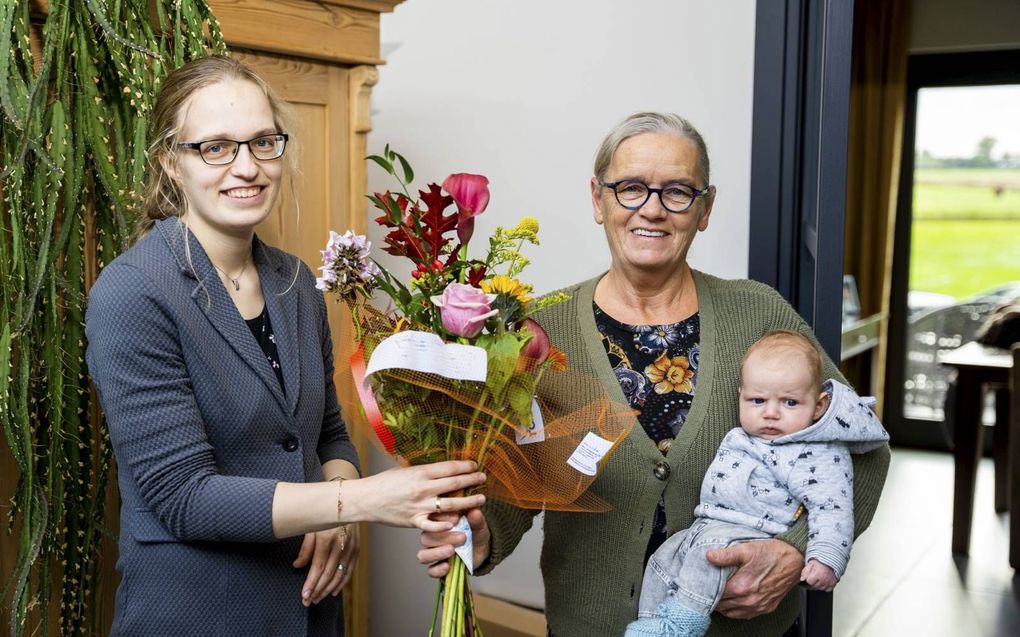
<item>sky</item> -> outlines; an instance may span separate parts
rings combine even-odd
[[[985,136],[995,137],[997,142],[992,151],[992,158],[1000,157],[1003,153],[1020,154],[1020,84],[1003,86],[927,88],[919,91],[915,145],[918,153],[928,149],[936,157],[972,157],[978,141]]]

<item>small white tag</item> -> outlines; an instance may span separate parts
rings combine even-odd
[[[529,429],[523,433],[518,430],[515,433],[517,444],[521,445],[541,442],[545,440],[544,427],[544,423],[539,405],[537,399],[533,398],[531,410],[533,421]]]
[[[589,432],[568,459],[567,463],[585,475],[596,476],[598,469],[598,462],[608,453],[612,446],[611,442],[600,437],[593,432]]]
[[[365,371],[366,378],[373,373],[385,369],[398,368],[437,374],[447,378],[485,382],[487,370],[487,351],[480,347],[445,342],[436,334],[418,331],[403,331],[388,337],[378,344],[372,354]]]
[[[452,530],[461,532],[465,534],[467,539],[465,543],[455,548],[455,553],[459,556],[466,567],[469,573],[473,575],[473,554],[472,531],[466,517],[462,515],[455,526]]]

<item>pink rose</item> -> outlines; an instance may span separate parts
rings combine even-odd
[[[451,283],[446,287],[441,296],[431,296],[431,302],[440,308],[441,321],[445,330],[453,335],[471,338],[479,334],[488,318],[497,314],[498,310],[490,309],[490,303],[496,298],[496,294],[487,294],[472,286],[460,283]]]
[[[458,208],[458,237],[462,244],[467,243],[473,233],[474,225],[474,217],[484,212],[489,200],[488,180],[485,176],[463,173],[450,174],[443,183],[442,187],[454,200]]]

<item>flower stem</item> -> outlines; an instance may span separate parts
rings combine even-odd
[[[440,580],[438,583],[430,628],[428,633],[428,637],[433,637],[439,610],[440,600],[443,595],[445,587],[445,580]]]
[[[450,568],[445,579],[445,594],[443,602],[443,612],[441,620],[441,637],[453,637],[454,623],[453,614],[454,600],[456,597],[456,588],[458,565],[460,561],[456,555],[450,560]]]

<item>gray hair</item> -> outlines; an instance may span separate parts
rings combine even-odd
[[[697,151],[700,176],[704,181],[704,188],[709,184],[710,164],[707,147],[701,135],[690,122],[677,114],[654,112],[639,112],[628,117],[614,127],[603,140],[595,156],[594,173],[599,180],[603,180],[615,153],[621,144],[630,137],[645,133],[665,133],[689,140],[694,143]]]

